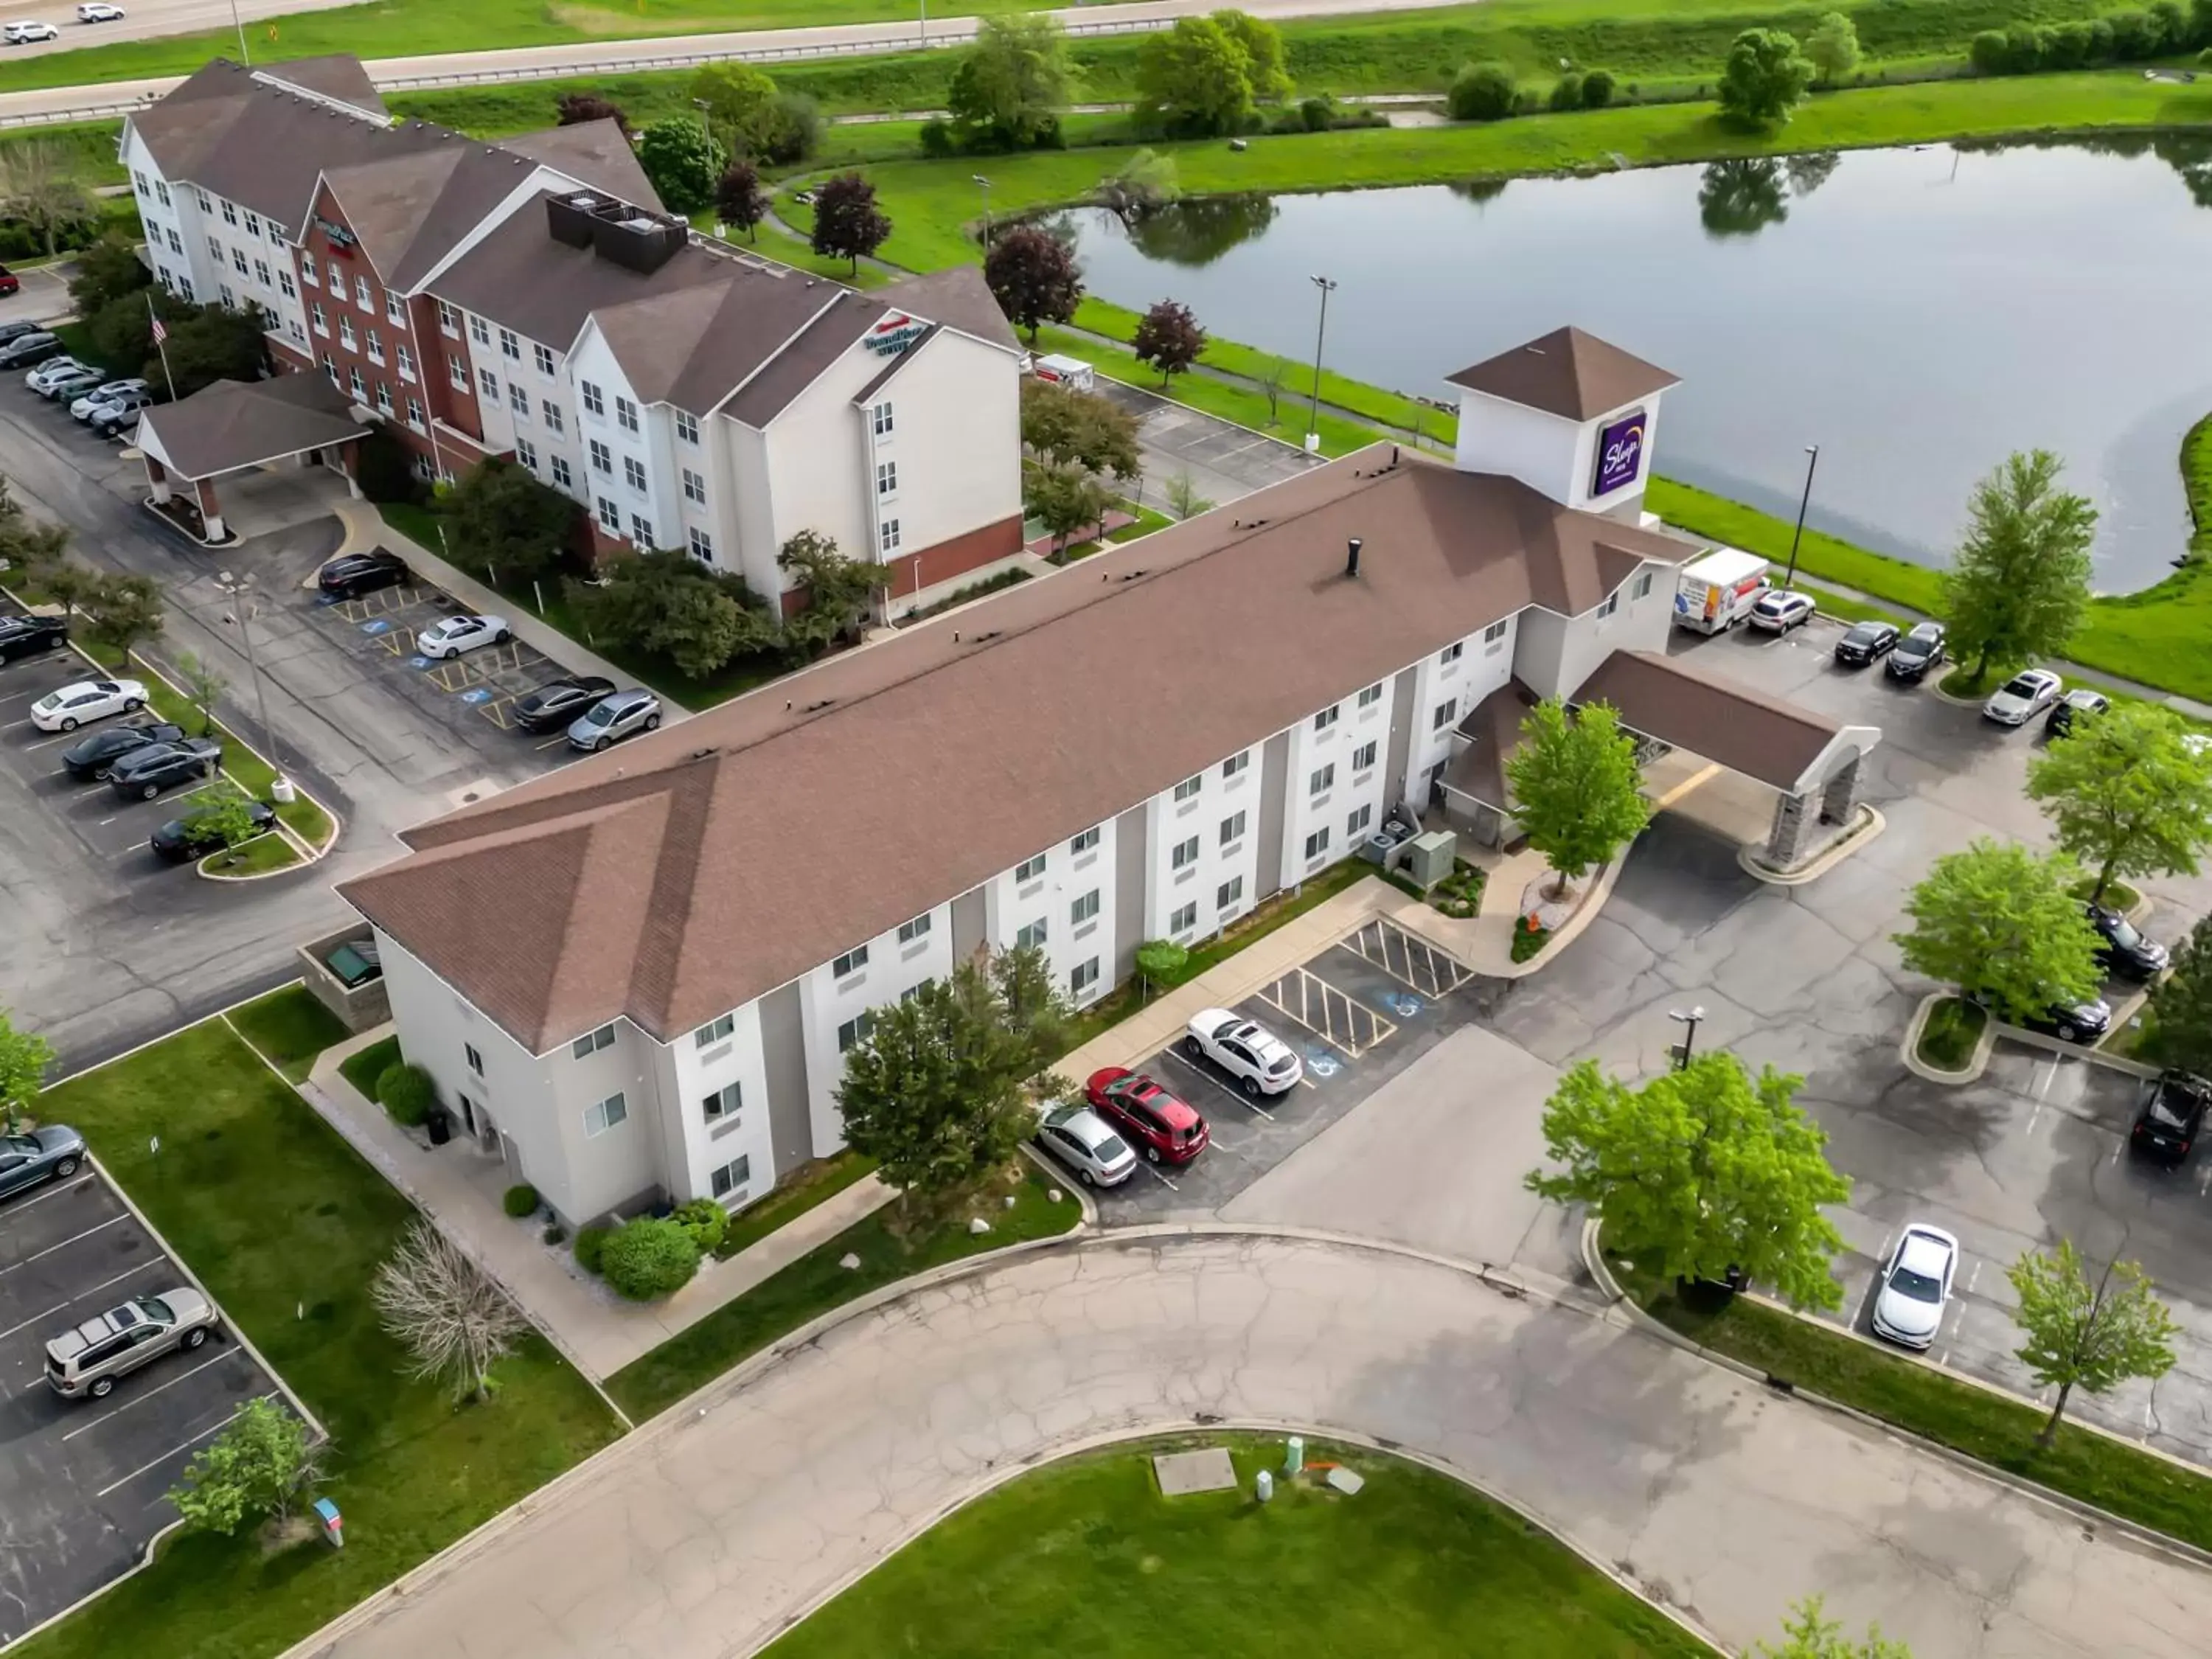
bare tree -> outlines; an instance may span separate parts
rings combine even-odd
[[[420,1378],[448,1377],[457,1395],[483,1400],[489,1397],[489,1373],[526,1327],[522,1317],[499,1286],[433,1224],[417,1218],[391,1258],[379,1268],[372,1285],[372,1299],[386,1330],[406,1346],[416,1360],[410,1374]]]
[[[96,206],[76,173],[75,157],[63,148],[48,142],[31,141],[0,150],[0,202],[9,216],[21,220],[42,238],[48,258],[58,254],[59,232],[66,226],[93,219]]]

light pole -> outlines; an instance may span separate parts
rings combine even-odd
[[[236,0],[230,0],[230,8],[240,48],[242,67],[251,68],[250,51],[243,28],[242,21]]]
[[[988,252],[991,238],[991,221],[989,207],[990,180],[982,174],[971,175],[973,180],[980,188],[981,194],[983,228],[983,244]]]
[[[1686,1029],[1685,1037],[1679,1048],[1676,1071],[1686,1070],[1690,1061],[1696,1030],[1699,1024],[1706,1016],[1706,1010],[1701,1006],[1695,1006],[1687,1011],[1669,1011],[1668,1017],[1670,1020],[1682,1024]]]
[[[1309,432],[1307,435],[1309,450],[1318,450],[1318,410],[1326,322],[1328,295],[1340,285],[1335,280],[1316,274],[1309,278],[1321,293],[1319,320],[1317,327],[1312,403]]]
[[[271,786],[271,793],[280,802],[290,800],[292,793],[289,780],[283,775],[283,763],[278,738],[269,717],[265,684],[259,669],[251,632],[249,605],[252,576],[240,578],[227,569],[217,573],[216,584],[230,602],[232,610],[222,617],[226,623],[235,623],[243,641],[254,686],[264,739],[269,746],[270,761],[277,774]]]
[[[713,145],[713,135],[709,117],[710,105],[708,100],[695,98],[691,101],[695,108],[698,111],[702,136],[708,145],[710,156]]]
[[[1786,591],[1793,583],[1799,555],[1799,546],[1809,504],[1809,497],[1819,453],[1819,445],[1806,446],[1808,462],[1784,586]]]

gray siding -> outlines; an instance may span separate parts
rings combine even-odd
[[[776,1166],[772,1177],[777,1180],[814,1156],[799,988],[795,981],[761,998],[759,1006],[762,1055],[766,1079],[771,1138]]]
[[[1427,804],[1422,800],[1404,802],[1406,771],[1409,761],[1415,711],[1413,708],[1418,670],[1410,666],[1397,674],[1392,690],[1392,716],[1385,775],[1386,787],[1394,798],[1384,802],[1385,812],[1390,805],[1402,802],[1412,806],[1417,813]]]
[[[1255,902],[1266,899],[1282,887],[1281,875],[1285,862],[1285,787],[1291,734],[1286,730],[1275,734],[1262,746],[1260,781],[1258,834],[1259,863],[1255,874]]]
[[[1148,848],[1147,818],[1149,802],[1123,811],[1115,821],[1115,953],[1110,982],[1118,985],[1134,975],[1136,947],[1145,940],[1146,882]]]
[[[988,888],[981,884],[951,901],[950,921],[952,959],[956,963],[969,960],[988,939]]]

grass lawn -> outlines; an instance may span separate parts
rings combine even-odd
[[[302,984],[294,983],[232,1011],[224,1016],[240,1036],[293,1083],[304,1082],[321,1051],[343,1040],[349,1034],[345,1024],[315,999]]]
[[[780,1184],[773,1192],[733,1218],[715,1254],[726,1260],[873,1172],[874,1162],[848,1149],[805,1166],[796,1178]]]
[[[1338,1495],[1315,1475],[1279,1486],[1264,1507],[1249,1494],[1258,1471],[1283,1465],[1282,1440],[1237,1433],[1148,1441],[1079,1455],[1025,1474],[955,1512],[765,1650],[765,1659],[842,1659],[863,1653],[894,1653],[920,1659],[1073,1654],[1113,1659],[1192,1652],[1218,1659],[1270,1659],[1288,1653],[1386,1655],[1402,1659],[1499,1654],[1520,1659],[1602,1659],[1711,1655],[1712,1650],[1544,1533],[1449,1477],[1382,1453],[1313,1442],[1307,1462],[1346,1464],[1367,1481],[1356,1498]],[[1241,1478],[1239,1490],[1162,1498],[1149,1459],[1156,1450],[1228,1445]]]
[[[980,1211],[991,1221],[991,1232],[972,1236],[966,1229],[967,1210],[909,1243],[892,1232],[892,1206],[872,1214],[606,1379],[607,1392],[637,1421],[660,1412],[793,1330],[848,1301],[927,1269],[1013,1243],[1068,1231],[1080,1221],[1080,1207],[1066,1192],[1057,1203],[1048,1200],[1048,1186],[1063,1187],[1024,1160],[1013,1189],[1016,1206],[1008,1211],[994,1200]],[[849,1252],[861,1258],[859,1269],[844,1269],[838,1263]]]
[[[227,878],[239,878],[297,866],[303,860],[297,848],[282,836],[264,833],[225,851],[211,854],[199,862],[201,871]]]
[[[349,1522],[343,1553],[312,1543],[267,1556],[253,1537],[189,1536],[169,1545],[153,1568],[125,1580],[61,1626],[10,1651],[30,1659],[94,1659],[137,1650],[205,1659],[278,1651],[615,1437],[617,1425],[587,1384],[539,1338],[527,1338],[497,1371],[504,1386],[491,1406],[455,1409],[443,1388],[408,1380],[406,1354],[381,1331],[368,1297],[368,1281],[414,1212],[406,1200],[360,1158],[219,1019],[48,1091],[43,1109],[83,1131],[103,1162],[333,1437],[328,1491]]]
[[[1958,997],[1947,997],[1935,1005],[1923,1024],[1917,1048],[1917,1057],[1929,1066],[1945,1072],[1961,1072],[1971,1060],[1989,1019],[1985,1009]]]
[[[394,1034],[362,1049],[340,1062],[339,1073],[371,1103],[377,1100],[376,1085],[384,1071],[404,1058],[398,1037]]]
[[[2185,438],[2181,452],[2181,465],[2186,494],[2194,528],[2191,548],[2200,558],[2212,558],[2212,414],[2209,414],[2191,427]]]

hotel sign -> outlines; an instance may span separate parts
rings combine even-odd
[[[899,355],[908,349],[927,332],[932,325],[902,313],[893,313],[874,325],[864,337],[863,343],[868,349],[886,356]]]
[[[1603,496],[1635,482],[1641,473],[1648,420],[1647,411],[1639,408],[1607,424],[1598,434],[1594,477],[1591,489],[1592,496]]]
[[[357,237],[348,228],[318,216],[314,219],[315,227],[321,230],[333,251],[349,256],[357,244]]]

